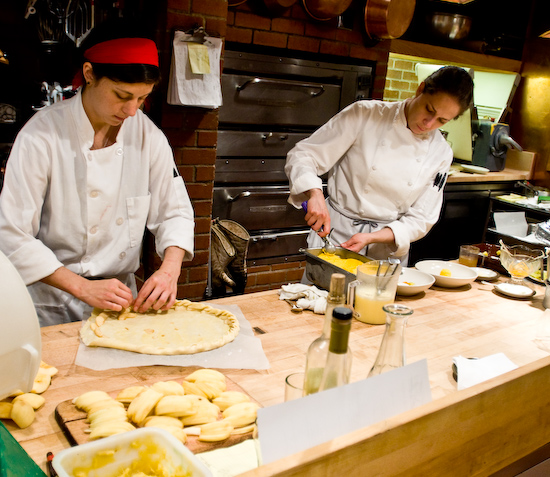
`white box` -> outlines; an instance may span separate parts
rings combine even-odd
[[[75,470],[83,471],[82,475],[89,477],[118,477],[125,468],[141,463],[150,463],[155,464],[161,461],[166,469],[171,468],[170,476],[179,477],[187,476],[196,477],[214,477],[210,471],[187,447],[168,432],[160,428],[147,427],[115,435],[84,444],[65,449],[55,456],[52,463],[54,468],[60,477],[75,477]]]

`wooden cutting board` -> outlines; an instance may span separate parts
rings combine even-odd
[[[90,442],[89,434],[85,432],[90,425],[86,422],[86,413],[77,409],[71,399],[58,404],[55,410],[55,415],[56,421],[72,445],[78,445]],[[252,432],[244,434],[231,436],[226,440],[218,442],[202,442],[198,440],[198,436],[189,436],[186,445],[194,454],[225,447],[229,447],[248,439],[252,438]],[[239,391],[247,394],[240,386],[226,377],[227,391]],[[109,393],[114,398],[122,389]],[[255,400],[251,399],[251,401],[256,402]]]

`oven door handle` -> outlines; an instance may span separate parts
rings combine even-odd
[[[232,197],[228,192],[224,191],[224,197],[226,202],[230,203],[253,195],[256,196],[288,196],[290,192],[288,190],[284,191],[243,191],[238,194]]]
[[[253,234],[250,238],[250,241],[254,243],[267,240],[276,241],[280,238],[291,236],[300,235],[309,235],[309,229],[307,230],[303,230],[288,232],[284,232],[272,234],[258,235],[254,236]]]
[[[259,84],[267,84],[283,86],[283,87],[288,88],[289,86],[293,86],[297,88],[313,90],[309,92],[311,98],[319,96],[325,92],[325,89],[323,85],[304,83],[299,83],[294,81],[288,80],[278,80],[255,77],[255,78],[246,81],[242,84],[237,86],[236,89],[239,92],[252,85]]]

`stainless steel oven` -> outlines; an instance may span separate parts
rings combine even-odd
[[[251,235],[248,258],[256,263],[269,263],[303,258],[298,249],[305,246],[308,229],[303,219],[304,212],[288,205],[289,188],[284,169],[287,152],[299,141],[307,137],[340,110],[354,101],[371,97],[374,64],[354,65],[314,61],[286,56],[262,55],[229,50],[225,52],[222,80],[223,104],[220,109],[213,205],[213,217],[233,220],[244,226]]]

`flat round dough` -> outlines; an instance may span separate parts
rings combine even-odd
[[[84,345],[120,349],[144,354],[165,355],[193,354],[218,348],[234,340],[240,330],[237,318],[230,312],[214,308],[203,303],[197,303],[186,300],[178,300],[169,311],[149,311],[145,313],[139,313],[128,310],[116,312],[95,308],[79,332]]]

